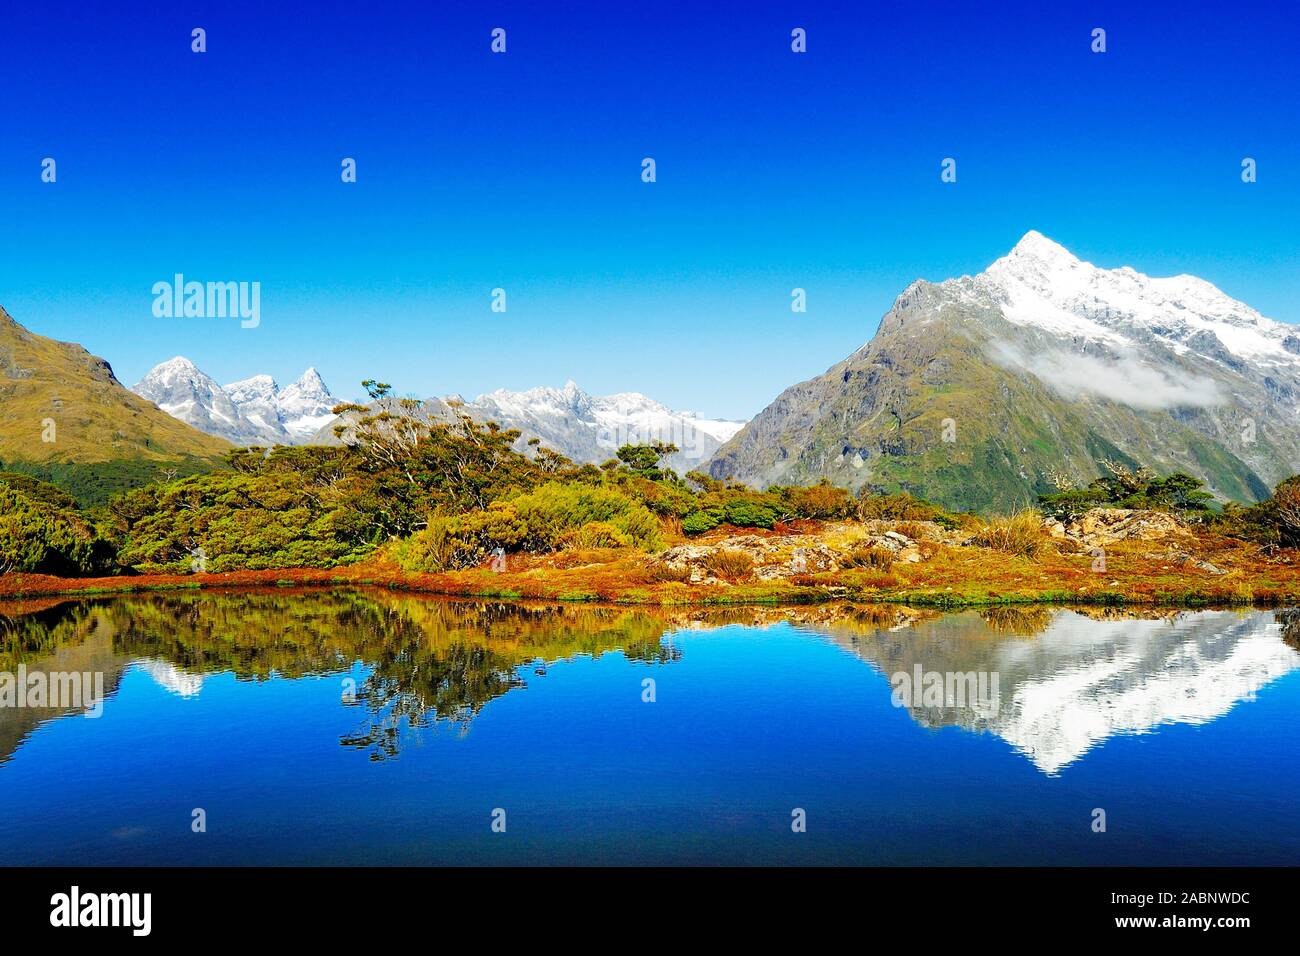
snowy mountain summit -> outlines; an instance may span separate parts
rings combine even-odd
[[[1223,500],[1262,501],[1278,481],[1300,470],[1300,335],[1296,327],[1272,320],[1196,276],[1151,277],[1128,266],[1106,269],[1082,260],[1037,231],[1031,231],[981,273],[934,282],[917,279],[896,300],[871,340],[821,376],[787,389],[717,453],[708,465],[711,475],[765,485],[807,482],[823,477],[850,487],[903,488],[956,508],[1011,510],[1055,489],[1061,477],[1080,487],[1102,473],[1102,460],[1144,464],[1164,474],[1185,470]]]
[[[338,403],[316,370],[311,367],[296,381],[282,390],[270,375],[258,375],[222,387],[186,358],[178,356],[153,368],[132,390],[169,414],[209,434],[224,438],[238,445],[304,444],[326,423],[333,419],[332,408]]]
[[[1017,324],[1034,325],[1072,339],[1094,340],[1113,346],[1137,349],[1149,343],[1160,343],[1178,354],[1196,353],[1231,367],[1249,362],[1260,367],[1300,368],[1300,339],[1295,328],[1265,317],[1246,304],[1233,299],[1210,283],[1189,274],[1157,279],[1126,267],[1103,269],[1077,258],[1060,245],[1031,230],[1005,255],[969,283],[999,303],[1004,318]],[[965,278],[952,281],[961,286]]]
[[[340,403],[332,396],[316,368],[310,367],[293,383],[281,389],[270,375],[260,375],[224,386],[225,390],[247,418],[255,421],[270,433],[285,433],[289,438],[281,443],[294,444],[306,443],[324,424],[333,419],[332,408]]]

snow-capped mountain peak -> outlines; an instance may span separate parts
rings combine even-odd
[[[998,260],[990,270],[1001,268],[1006,270],[1025,271],[1033,270],[1052,271],[1071,268],[1080,265],[1086,265],[1064,247],[1035,230],[1030,230],[1020,239],[1007,255]]]
[[[503,410],[518,414],[533,412],[552,414],[582,412],[590,406],[592,398],[570,379],[562,388],[540,386],[521,391],[501,389],[479,396],[475,399],[475,404],[493,405]]]
[[[246,420],[230,397],[214,379],[204,373],[187,358],[177,356],[157,366],[132,388],[135,393],[157,405],[161,410],[206,432],[239,443],[246,443],[257,439],[257,429]]]
[[[304,441],[311,438],[322,426],[334,418],[332,409],[339,403],[330,393],[322,378],[314,367],[310,367],[296,381],[279,392],[277,399],[281,420],[286,431],[296,439]]]
[[[286,392],[292,389],[301,394],[328,394],[328,389],[315,366],[308,368],[297,380],[285,389]]]
[[[163,411],[202,430],[241,445],[304,443],[332,418],[332,409],[337,403],[315,368],[309,368],[295,383],[281,390],[271,375],[260,374],[222,386],[182,355],[155,366],[132,390],[158,405]]]
[[[1101,473],[1100,458],[1124,455],[1166,474],[1181,470],[1202,480],[1212,494],[1241,501],[1261,501],[1279,481],[1300,469],[1300,328],[1271,320],[1202,279],[1187,275],[1153,278],[1130,266],[1104,268],[1080,258],[1039,232],[1030,232],[982,272],[937,282],[917,280],[899,295],[869,342],[822,375],[791,387],[715,455],[709,466],[712,476],[763,485],[800,483],[826,476],[849,487],[917,483],[917,493],[956,508],[1003,510],[1031,502],[1062,473],[1081,488]],[[965,424],[961,481],[933,467],[933,454],[946,455],[929,423],[937,417]]]
[[[1074,256],[1063,247],[1035,231],[1028,232],[1012,250],[979,275],[939,284],[942,288],[951,284],[978,298],[991,299],[1007,320],[1076,341],[1090,341],[1114,348],[1134,350],[1156,343],[1180,355],[1191,354],[1229,366],[1244,362],[1268,365],[1300,366],[1300,340],[1292,327],[1265,317],[1251,307],[1228,296],[1210,282],[1185,274],[1162,278],[1149,276],[1128,266],[1106,270]]]
[[[183,356],[176,356],[156,366],[146,377],[158,381],[174,381],[182,377],[191,378],[204,375],[189,359]]]
[[[177,356],[155,367],[135,387],[135,391],[162,407],[166,405],[178,406],[190,402],[201,401],[206,396],[221,392],[220,386],[185,357]]]

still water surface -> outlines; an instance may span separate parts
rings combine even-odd
[[[529,605],[341,591],[171,595],[0,605],[0,672],[102,672],[106,697],[99,718],[71,708],[0,707],[0,864],[286,864],[481,863],[1266,864],[1300,864],[1300,611],[1115,612],[1024,609],[946,613],[855,607],[701,610]],[[996,694],[974,701],[902,697],[900,675],[996,675]],[[806,833],[792,831],[795,810],[806,818]],[[193,832],[195,809],[206,817],[206,832]],[[492,832],[497,810],[504,811],[505,832]],[[1105,832],[1094,832],[1097,809],[1105,811]]]

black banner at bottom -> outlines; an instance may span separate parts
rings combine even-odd
[[[926,940],[977,939],[982,932],[1045,931],[1071,939],[1098,936],[1183,939],[1195,935],[1231,942],[1242,933],[1277,933],[1294,924],[1295,869],[448,869],[63,869],[19,868],[0,871],[6,905],[6,941],[75,935],[82,942],[117,940],[133,942],[346,941],[356,932],[413,930],[435,919],[444,929],[496,926],[505,939],[533,922],[530,913],[550,924],[570,913],[579,921],[568,932],[587,938],[593,930],[648,930],[687,919],[705,936],[763,939],[772,929],[795,929],[815,919],[819,934],[837,928],[857,933],[899,925],[922,927]]]

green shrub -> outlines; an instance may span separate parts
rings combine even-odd
[[[29,485],[21,480],[0,480],[0,573],[13,572],[41,573],[68,576],[110,573],[114,569],[112,545],[83,517],[62,493],[39,482]]]
[[[1074,489],[1039,497],[1040,506],[1046,515],[1064,522],[1076,519],[1092,508],[1101,507],[1113,504],[1107,492],[1101,489]]]
[[[1102,507],[1161,510],[1178,513],[1186,519],[1195,520],[1209,516],[1212,495],[1202,490],[1203,482],[1185,473],[1175,472],[1163,478],[1156,477],[1154,472],[1146,468],[1133,469],[1115,462],[1103,460],[1101,464],[1111,473],[1094,480],[1084,489],[1069,488],[1039,497],[1040,506],[1047,515],[1063,521],[1075,519],[1091,508]]]
[[[823,479],[820,483],[811,486],[776,489],[772,490],[780,494],[790,513],[798,517],[828,520],[851,518],[856,512],[856,505],[848,490],[833,485],[827,480]]]
[[[885,495],[873,494],[864,490],[857,502],[857,516],[862,520],[909,521],[932,521],[948,528],[956,527],[958,522],[956,517],[938,506],[913,496],[905,492]]]
[[[771,529],[780,516],[777,509],[757,501],[738,497],[727,501],[723,508],[723,521],[738,527],[757,527],[767,529]]]
[[[1221,512],[1208,521],[1210,528],[1218,533],[1261,544],[1288,547],[1300,547],[1300,476],[1292,476],[1278,484],[1271,498],[1250,506],[1244,506],[1231,502],[1225,504]]]
[[[549,482],[530,492],[511,499],[508,503],[526,526],[526,538],[522,545],[527,550],[543,551],[556,549],[563,534],[593,522],[607,523],[624,537],[629,545],[648,550],[660,547],[659,523],[654,514],[642,504],[617,489],[592,485]]]
[[[692,535],[700,534],[710,530],[722,523],[722,516],[721,509],[704,509],[689,514],[682,519],[682,529],[685,534]]]
[[[652,480],[618,471],[611,476],[619,489],[644,505],[657,515],[673,518],[683,518],[698,508],[696,496],[683,483],[666,480]]]
[[[508,503],[494,503],[487,509],[460,515],[432,517],[427,527],[395,545],[393,554],[399,565],[407,570],[419,573],[437,572],[479,565],[492,556],[499,548],[505,551],[517,551],[527,536],[526,525]]]
[[[431,518],[427,527],[393,547],[394,558],[405,569],[417,572],[432,572],[475,566],[484,562],[500,549],[506,552],[523,551],[538,553],[569,547],[582,548],[633,546],[647,551],[660,546],[658,519],[643,505],[616,489],[582,483],[550,482],[509,501],[492,503],[487,509]]]
[[[354,508],[356,483],[318,486],[302,474],[275,472],[256,474],[225,472],[147,486],[114,499],[109,506],[112,525],[120,543],[118,559],[123,566],[145,573],[189,573],[196,555],[203,555],[207,573],[255,569],[302,567],[328,568],[359,559],[376,545],[374,523]]]

